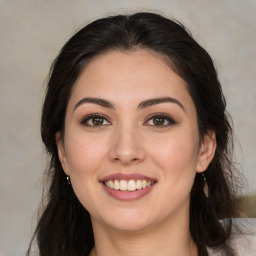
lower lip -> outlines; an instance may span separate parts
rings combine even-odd
[[[133,191],[128,191],[116,190],[108,187],[102,183],[103,187],[108,194],[116,199],[124,201],[129,201],[136,200],[148,194],[153,188],[155,184],[155,183],[150,186],[145,188],[146,189],[141,189]]]

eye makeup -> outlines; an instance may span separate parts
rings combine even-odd
[[[163,128],[176,124],[176,122],[170,115],[160,112],[162,113],[156,113],[152,114],[147,117],[145,122],[144,125],[151,126],[153,126],[157,128]]]
[[[145,122],[144,121],[143,125],[148,126],[152,126],[158,128],[165,128],[169,126],[173,125],[177,123],[171,116],[165,113],[159,112],[161,113],[154,113],[146,117]],[[111,123],[108,118],[104,115],[99,113],[91,113],[93,114],[89,114],[82,118],[82,119],[79,123],[84,126],[92,128],[99,128],[103,126],[107,126],[111,125]]]
[[[84,116],[80,122],[81,125],[93,128],[97,128],[102,126],[111,125],[111,124],[107,117],[106,117],[102,114],[97,113],[94,113]]]

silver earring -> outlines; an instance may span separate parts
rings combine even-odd
[[[206,177],[205,176],[203,172],[202,175],[204,181],[204,185],[203,189],[204,193],[207,198],[209,197],[209,190]]]
[[[66,176],[66,178],[68,185],[72,184],[70,182],[70,176]]]

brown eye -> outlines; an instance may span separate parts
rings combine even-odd
[[[169,116],[165,114],[156,114],[151,116],[150,116],[145,124],[146,125],[147,125],[160,128],[165,127],[171,126],[172,125],[177,123]]]
[[[104,118],[98,117],[93,117],[92,120],[93,125],[102,125],[104,120],[102,119]]]
[[[163,118],[156,117],[158,118],[153,118],[153,121],[154,125],[161,126],[165,124],[165,119]]]
[[[95,115],[90,115],[86,117],[86,118],[81,121],[81,124],[86,126],[93,127],[108,125],[110,125],[110,123],[105,117],[100,115],[97,115],[93,114]]]

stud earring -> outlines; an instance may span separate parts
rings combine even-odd
[[[70,176],[66,176],[66,178],[68,185],[72,184],[70,182]]]
[[[209,190],[206,177],[205,176],[203,172],[202,175],[204,181],[204,185],[203,189],[204,193],[207,198],[209,197]]]

